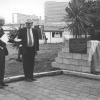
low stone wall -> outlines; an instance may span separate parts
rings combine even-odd
[[[77,71],[81,72],[90,73],[91,71],[91,59],[90,61],[91,57],[90,59],[91,55],[90,54],[91,44],[92,46],[91,41],[88,41],[87,44],[87,54],[72,53],[69,53],[69,41],[67,40],[66,39],[64,48],[62,48],[62,50],[58,53],[58,57],[55,58],[55,62],[52,62],[52,66],[55,67],[59,68],[73,71]]]

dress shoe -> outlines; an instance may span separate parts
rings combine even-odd
[[[8,86],[8,85],[4,83],[0,83],[0,89],[2,89],[6,86]]]
[[[37,81],[37,79],[35,78],[31,79],[34,81]]]
[[[3,89],[5,87],[1,85],[0,84],[0,89]]]
[[[33,80],[28,78],[26,79],[25,80],[25,81],[30,82],[34,81]]]
[[[0,85],[5,86],[9,86],[7,84],[3,83]]]

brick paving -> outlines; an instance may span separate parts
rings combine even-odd
[[[100,81],[89,79],[84,78],[80,77],[77,77],[69,75],[59,75],[55,76],[52,76],[37,78],[37,81],[31,82],[20,81],[18,82],[9,83],[9,87],[5,87],[4,89],[0,89],[0,100],[100,100]]]

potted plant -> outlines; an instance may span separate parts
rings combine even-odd
[[[65,18],[65,20],[67,23],[67,28],[73,36],[73,38],[69,39],[69,48],[70,52],[77,53],[87,53],[87,42],[88,32],[88,28],[92,26],[91,25],[94,23],[92,22],[93,14],[91,12],[92,8],[93,10],[94,4],[93,6],[94,2],[95,1],[89,0],[90,1],[84,0],[71,0],[71,2],[69,2],[69,4],[66,8],[65,10],[67,14]]]

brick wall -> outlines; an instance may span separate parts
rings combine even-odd
[[[72,53],[69,53],[69,41],[67,40],[66,39],[64,48],[62,48],[62,50],[58,53],[58,57],[55,58],[55,62],[52,62],[52,66],[55,67],[68,70],[75,71],[83,72],[90,73],[91,69],[91,66],[90,68],[91,64],[91,61],[89,59],[89,55],[90,57],[89,52],[91,48],[91,41],[88,41],[87,44],[87,54]]]

